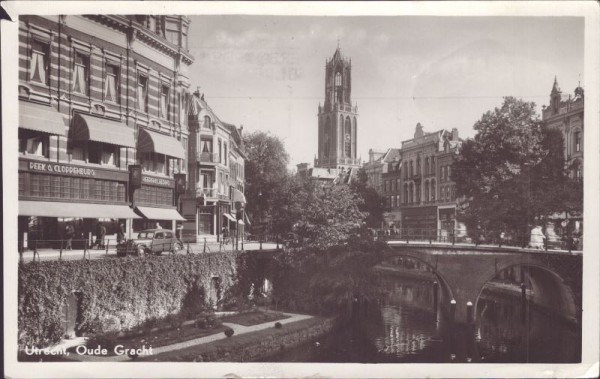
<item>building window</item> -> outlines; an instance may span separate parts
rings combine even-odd
[[[425,162],[425,175],[428,175],[430,171],[430,162],[429,157],[426,157]]]
[[[148,96],[148,77],[140,74],[138,74],[138,78],[137,101],[137,109],[141,111],[147,112],[148,100],[147,102]]]
[[[106,64],[105,69],[105,76],[104,95],[105,101],[117,103],[119,102],[119,89],[120,85],[119,76],[119,70],[117,66],[110,64]]]
[[[120,148],[115,145],[108,144],[90,141],[88,143],[88,163],[98,164],[116,167],[119,167],[119,154]]]
[[[89,79],[89,57],[79,52],[75,52],[74,66],[73,71],[73,76],[72,80],[73,86],[72,88],[73,92],[84,95],[88,95]]]
[[[19,152],[22,154],[32,155],[42,157],[49,157],[49,135],[24,129],[19,129],[18,135],[19,141]]]
[[[341,73],[337,72],[335,76],[335,86],[341,86],[342,82],[342,80]]]
[[[211,120],[209,116],[204,116],[204,120],[203,127],[207,129],[210,129],[211,127]]]
[[[161,117],[167,119],[169,119],[169,86],[163,85],[161,89],[160,106]]]
[[[581,134],[578,130],[575,134],[574,132],[574,138],[575,152],[580,152],[581,150]]]
[[[426,203],[429,199],[429,182],[425,182],[425,193],[424,200]]]
[[[435,180],[432,180],[431,183],[431,200],[434,201],[436,200],[436,185]]]
[[[224,164],[227,165],[228,165],[228,147],[226,143],[223,143],[224,151]]]
[[[49,45],[36,40],[32,40],[31,54],[30,65],[30,80],[46,85],[48,84],[49,70]]]
[[[420,156],[417,156],[416,165],[416,175],[420,175],[421,171],[421,160]]]
[[[170,20],[166,22],[166,39],[173,44],[178,45],[179,45],[179,25],[177,21],[172,21]]]
[[[221,139],[218,139],[218,163],[222,163],[222,143]]]
[[[172,172],[172,164],[170,161],[169,157],[163,154],[151,152],[145,152],[142,156],[142,162],[141,162],[143,170],[144,171],[165,175],[170,175]]]

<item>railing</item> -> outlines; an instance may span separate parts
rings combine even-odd
[[[569,252],[582,249],[582,238],[580,234],[575,234],[559,236],[555,234],[547,235],[541,232],[529,233],[510,233],[502,231],[478,230],[469,232],[465,229],[454,229],[412,228],[403,228],[401,229],[384,229],[374,230],[376,237],[386,241],[423,242],[431,244],[435,243],[456,244],[471,244],[476,246],[481,245],[489,246],[526,248],[544,250],[565,250]]]
[[[196,158],[198,162],[203,163],[219,163],[219,154],[217,153],[201,152],[196,154]]]
[[[24,246],[24,241],[19,241],[18,248],[20,262],[29,261],[76,259],[107,258],[117,256],[119,251],[125,256],[142,257],[147,254],[166,253],[165,255],[206,253],[243,251],[247,248],[254,250],[263,250],[263,244],[272,244],[268,247],[278,249],[284,245],[284,240],[277,236],[264,234],[258,235],[244,235],[240,234],[236,240],[235,235],[220,238],[220,241],[209,241],[205,238],[198,242],[194,237],[189,237],[161,240],[154,240],[146,246],[147,250],[142,254],[138,254],[135,245],[130,244],[133,239],[128,238],[122,239],[112,238],[74,239],[57,239],[31,240],[27,241],[27,247]],[[161,245],[156,250],[157,244]]]
[[[214,198],[218,198],[217,193],[217,188],[196,188],[196,197]]]

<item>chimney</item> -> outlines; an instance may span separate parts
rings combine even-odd
[[[452,141],[458,141],[459,139],[459,135],[458,130],[457,128],[453,128],[452,131]]]

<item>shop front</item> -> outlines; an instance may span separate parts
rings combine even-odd
[[[19,182],[19,217],[18,224],[20,245],[25,248],[42,247],[58,248],[66,238],[66,226],[68,222],[74,227],[73,248],[83,247],[84,241],[92,241],[100,223],[106,228],[105,238],[115,238],[120,224],[126,224],[127,220],[139,218],[128,205],[126,195],[128,176],[127,172],[87,166],[37,161],[20,157],[18,178]]]
[[[429,206],[425,207],[404,208],[402,211],[402,225],[401,234],[402,238],[427,240],[430,239],[436,239],[437,233],[437,206]]]
[[[450,206],[452,207],[444,208],[440,207],[438,212],[439,216],[439,239],[442,241],[450,241],[455,234],[457,229],[456,220],[456,210],[455,206]]]
[[[143,171],[141,182],[141,187],[134,190],[133,197],[135,212],[143,218],[133,222],[133,232],[149,229],[161,228],[176,231],[177,222],[187,222],[185,218],[178,212],[176,206],[178,202],[176,196],[174,175],[180,172],[182,162],[185,158],[185,151],[181,142],[173,137],[139,127],[137,147]]]
[[[141,218],[133,221],[133,231],[138,232],[142,230],[161,228],[175,231],[177,222],[187,221],[177,210],[174,205],[175,187],[175,181],[170,178],[158,177],[147,175],[142,175],[142,188],[135,190],[134,199],[135,211]]]

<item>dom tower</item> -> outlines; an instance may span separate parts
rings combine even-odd
[[[351,60],[343,57],[338,46],[332,58],[326,62],[325,89],[325,101],[323,107],[319,103],[318,114],[318,157],[315,161],[315,167],[342,169],[358,168],[361,164],[357,158],[357,106],[352,106],[351,99]]]

